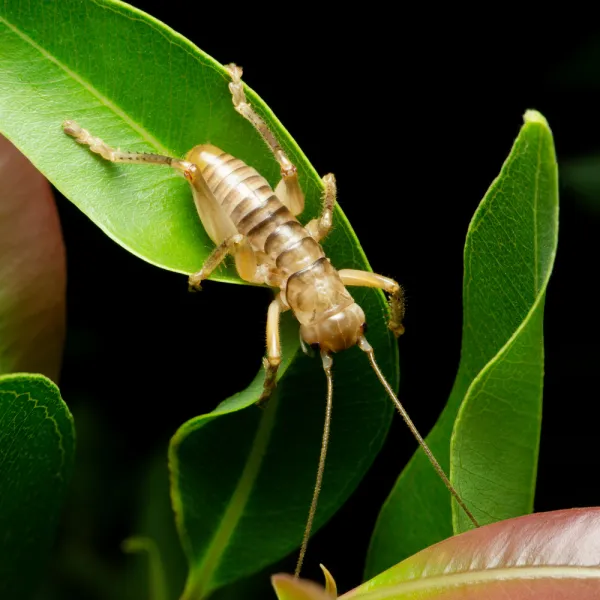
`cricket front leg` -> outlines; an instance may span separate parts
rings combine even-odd
[[[405,312],[404,292],[401,286],[394,280],[375,273],[364,271],[349,269],[341,269],[339,274],[343,282],[346,286],[354,286],[369,287],[381,289],[389,294],[390,310],[390,319],[388,325],[397,338],[404,333],[405,329],[403,323]]]
[[[276,385],[276,377],[281,361],[280,324],[280,314],[289,308],[282,303],[280,295],[279,294],[271,303],[268,310],[266,331],[267,351],[267,356],[262,360],[265,368],[265,376],[262,393],[257,403],[259,407],[263,408],[275,389]]]

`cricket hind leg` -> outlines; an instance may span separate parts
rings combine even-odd
[[[338,272],[345,286],[356,286],[369,287],[381,289],[389,294],[390,310],[390,319],[388,325],[396,337],[398,337],[403,334],[405,329],[403,323],[405,308],[404,292],[402,287],[394,280],[375,273],[351,269],[343,269]]]
[[[297,216],[304,210],[305,196],[299,183],[296,166],[292,163],[274,134],[262,118],[256,112],[247,101],[241,80],[242,68],[232,63],[225,66],[232,79],[229,85],[235,110],[251,123],[266,143],[280,167],[282,178],[275,189],[275,194],[288,208],[293,215]]]
[[[306,229],[315,240],[319,242],[325,238],[329,233],[332,227],[333,219],[333,211],[337,197],[337,190],[336,181],[333,174],[328,174],[323,177],[324,190],[323,197],[323,207],[320,217],[312,220],[307,224]]]
[[[191,180],[194,176],[196,172],[196,166],[187,161],[168,156],[150,153],[130,152],[115,149],[104,142],[101,138],[94,136],[87,130],[83,128],[73,120],[68,120],[63,123],[63,130],[80,144],[89,146],[91,151],[101,156],[106,160],[116,163],[150,164],[161,165],[167,165],[183,173],[187,180]]]

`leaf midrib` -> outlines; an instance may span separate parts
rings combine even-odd
[[[18,28],[3,17],[0,16],[0,20],[12,31],[41,54],[45,58],[57,66],[66,73],[66,75],[85,89],[118,117],[120,118],[135,131],[151,146],[160,154],[171,156],[175,154],[167,149],[142,126],[134,120],[120,107],[110,100],[84,79],[60,61]]]
[[[535,295],[530,309],[505,343],[475,375],[467,389],[456,419],[455,428],[466,408],[467,403],[472,396],[475,389],[503,357],[507,354],[536,315],[545,299],[545,295],[552,271],[550,267],[544,274],[541,287],[537,287],[537,280],[534,286]],[[536,185],[534,189],[534,196],[533,203],[536,207],[539,190],[538,184],[541,168],[541,151],[543,144],[542,138],[545,132],[544,125],[537,124],[539,131],[538,158],[536,168]],[[459,513],[453,500],[452,509],[452,527],[455,532],[459,531]],[[534,241],[536,262],[537,266],[537,243],[538,233],[536,220],[534,224]],[[530,496],[533,500],[536,482],[534,477],[531,484]],[[555,249],[556,245],[557,231],[555,225],[553,239]],[[452,473],[452,441],[451,444],[451,457],[450,470]],[[536,465],[539,457],[539,445],[536,455]],[[535,277],[537,277],[537,267],[535,267]],[[555,205],[559,199],[557,195]],[[551,264],[553,264],[553,255]]]
[[[364,595],[359,594],[355,597],[365,600],[384,600],[390,598],[398,598],[397,593],[405,594],[415,592],[424,592],[454,588],[461,585],[478,585],[486,583],[526,580],[561,579],[599,579],[600,586],[600,568],[579,566],[563,565],[559,566],[513,567],[498,569],[487,569],[428,577],[414,581],[402,583],[386,589],[368,592]],[[349,600],[354,596],[350,595],[340,597],[341,600],[347,597]]]
[[[278,404],[278,397],[273,397],[265,410],[251,446],[252,449],[225,511],[204,554],[202,562],[191,570],[193,577],[186,587],[183,598],[203,598],[206,593],[210,591],[210,585],[215,571],[220,562],[221,558],[233,535],[246,506],[261,468],[262,462],[270,441],[272,432],[275,424]]]
[[[541,164],[542,138],[544,131],[541,127],[538,136],[538,148],[534,191],[533,208],[534,241],[534,292],[537,296],[539,292],[538,282],[539,282],[538,262],[539,258],[539,245],[538,240],[539,236],[538,231],[538,221],[537,217],[539,198],[539,183],[541,171]]]

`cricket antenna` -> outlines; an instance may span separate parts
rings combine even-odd
[[[358,346],[367,354],[372,367],[383,386],[395,405],[403,419],[422,448],[434,468],[452,495],[475,527],[479,527],[478,523],[456,490],[451,483],[426,443],[420,434],[403,406],[388,383],[376,362],[373,349],[364,336],[358,338]]]
[[[315,515],[321,489],[326,458],[329,439],[332,408],[333,384],[331,371],[333,362],[331,357],[325,350],[321,350],[321,355],[323,366],[327,379],[327,392],[326,411],[318,469],[312,500],[296,567],[294,577],[298,578],[302,567]]]

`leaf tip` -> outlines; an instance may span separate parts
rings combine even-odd
[[[537,123],[541,124],[547,128],[549,128],[548,122],[544,116],[540,112],[530,109],[525,112],[523,119],[525,124],[532,123]]]

